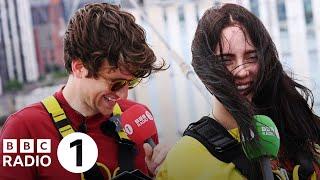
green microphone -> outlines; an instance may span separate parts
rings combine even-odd
[[[280,138],[278,130],[276,126],[272,120],[267,116],[263,115],[255,115],[254,118],[256,129],[259,136],[259,140],[257,141],[253,140],[249,141],[244,141],[243,146],[242,145],[244,152],[248,158],[248,159],[253,160],[259,158],[261,159],[260,163],[262,168],[263,174],[265,180],[274,180],[270,162],[270,158],[276,158],[280,147]]]

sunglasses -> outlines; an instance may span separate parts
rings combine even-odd
[[[133,89],[135,87],[141,82],[141,78],[134,78],[136,79],[128,80],[117,80],[113,82],[112,81],[111,87],[111,91],[117,91],[121,89],[125,86],[126,86],[127,84],[129,89]]]

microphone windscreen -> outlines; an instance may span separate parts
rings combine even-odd
[[[259,138],[258,142],[253,140],[248,142],[245,141],[243,144],[243,148],[246,155],[249,159],[254,159],[262,156],[271,157],[277,157],[278,152],[280,147],[280,138],[278,130],[276,126],[272,120],[267,116],[263,115],[255,115],[254,118],[256,128]]]
[[[122,127],[130,139],[137,144],[141,144],[143,143],[157,133],[156,124],[155,126],[154,118],[149,110],[143,106],[138,104],[136,104],[131,107],[125,111],[121,114],[121,123]]]

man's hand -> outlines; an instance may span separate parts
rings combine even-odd
[[[156,175],[158,169],[164,160],[169,150],[170,149],[168,145],[164,144],[159,144],[154,147],[154,149],[152,149],[152,148],[149,144],[145,143],[143,146],[145,153],[145,161],[147,165],[148,169],[152,175]]]

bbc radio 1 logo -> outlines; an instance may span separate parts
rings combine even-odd
[[[3,161],[2,166],[5,167],[18,167],[16,166],[27,167],[35,166],[38,167],[47,167],[51,165],[51,139],[19,139],[21,140],[13,139],[3,139]],[[68,135],[61,140],[56,151],[59,163],[67,170],[74,173],[80,173],[84,172],[88,170],[96,163],[98,156],[98,149],[96,144],[93,139],[89,136],[83,133],[77,132]]]
[[[51,157],[47,154],[51,153],[51,140],[49,139],[36,139],[38,140],[30,139],[3,139],[3,162],[2,166],[5,167],[17,167],[15,166],[28,167],[34,166],[38,167],[41,166],[46,167],[50,166],[51,162]]]

